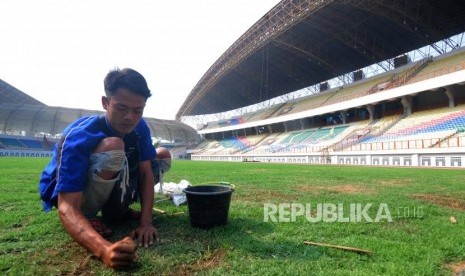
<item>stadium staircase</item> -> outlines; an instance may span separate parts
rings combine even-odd
[[[371,122],[366,126],[362,128],[357,128],[355,129],[338,142],[327,147],[322,150],[333,151],[341,151],[354,145],[364,141],[370,137],[375,137],[381,135],[388,130],[394,125],[400,121],[405,116],[399,115],[393,115],[381,119],[375,120]]]
[[[329,151],[341,151],[348,147],[349,147],[357,143],[358,143],[359,139],[361,139],[367,135],[368,135],[369,131],[368,127],[360,129],[355,129],[339,141],[333,144],[326,147],[321,151],[323,152],[327,152],[329,155]]]
[[[271,133],[273,134],[268,134],[264,139],[259,142],[253,147],[249,148],[247,152],[257,153],[261,153],[270,151],[270,146],[275,144],[281,138],[280,136],[284,133]]]
[[[415,65],[399,74],[394,77],[385,88],[386,89],[384,90],[393,88],[398,87],[406,83],[415,76],[433,61],[433,60],[432,56],[429,56],[418,61]]]
[[[240,152],[245,149],[251,147],[252,145],[251,141],[248,140],[247,137],[234,137],[236,138],[231,138],[228,140],[232,142],[231,143],[229,147],[227,147],[231,149],[230,153],[233,154]]]
[[[382,123],[377,123],[374,125],[376,125],[367,136],[381,136],[388,131],[403,119],[407,117],[407,114],[397,114],[399,115],[394,115],[382,118],[377,122],[381,122]]]
[[[273,115],[277,113],[280,109],[281,111],[281,108],[285,106],[288,103],[284,103],[280,104],[277,108],[274,108],[274,110],[266,115],[264,118],[265,119],[273,117]]]
[[[388,80],[381,83],[376,84],[369,89],[367,94],[372,94],[377,92],[381,90],[384,90],[400,86],[406,83],[417,75],[421,71],[429,65],[433,60],[431,56],[420,60],[412,67],[404,71],[402,71],[397,74],[392,75]]]
[[[195,154],[199,154],[206,153],[210,147],[213,141],[209,140],[204,140],[201,144],[196,147],[195,148]]]
[[[267,135],[260,135],[260,137],[251,143],[250,146],[247,147],[237,151],[234,153],[239,153],[237,152],[243,153],[243,154],[251,151],[258,147],[263,141],[271,136],[270,134],[265,134]]]
[[[444,137],[443,137],[431,145],[430,148],[437,148],[441,147],[442,142],[443,143],[445,143],[449,140],[454,137],[459,136],[463,130],[455,130],[455,131],[448,135]]]
[[[284,153],[285,152],[303,151],[307,152],[310,147],[321,147],[335,139],[349,129],[349,125],[338,125],[340,126],[324,127],[304,130],[288,133],[281,139],[275,143],[269,145],[266,149],[266,151],[274,153],[280,152]]]
[[[408,83],[412,83],[434,77],[436,77],[455,72],[459,71],[464,70],[465,66],[465,52],[460,52],[460,53],[448,56],[444,58],[436,59],[429,65],[419,74],[418,74],[409,80]]]
[[[43,150],[47,150],[48,151],[53,149],[54,147],[54,143],[52,141],[48,141],[48,140],[44,135],[42,142],[41,141],[42,148]]]
[[[325,148],[321,151],[321,157],[320,155],[322,163],[326,164],[330,164],[331,162],[331,157],[330,157],[328,148],[327,147]]]
[[[332,93],[325,99],[319,104],[319,107],[321,107],[325,105],[333,98],[343,89],[341,88],[339,89],[333,93]]]

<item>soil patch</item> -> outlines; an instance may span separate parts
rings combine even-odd
[[[465,210],[465,200],[456,198],[449,196],[430,194],[418,194],[414,196],[417,199],[431,203],[437,205],[447,207],[458,210]]]

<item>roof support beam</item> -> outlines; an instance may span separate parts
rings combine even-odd
[[[296,24],[309,15],[322,8],[332,2],[333,0],[320,1],[308,0],[283,1],[278,4],[255,24],[243,35],[214,63],[199,81],[186,99],[176,116],[177,120],[186,113],[190,112],[198,101],[219,79],[251,54],[271,40],[284,32]]]

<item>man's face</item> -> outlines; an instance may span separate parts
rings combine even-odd
[[[142,117],[146,101],[144,97],[131,92],[128,90],[123,88],[119,88],[110,98],[102,97],[102,103],[103,107],[106,111],[107,117],[110,124],[112,128],[122,135],[127,134],[134,130],[136,126],[140,121]]]

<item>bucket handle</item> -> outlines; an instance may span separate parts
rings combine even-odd
[[[229,182],[220,182],[217,184],[223,185],[230,186],[233,192],[234,190],[235,192],[235,185]]]
[[[206,185],[210,184],[215,185],[221,185],[228,186],[233,190],[231,191],[235,191],[235,185],[229,182],[222,181],[218,182],[211,181],[213,182],[209,182],[200,184],[201,185]]]

